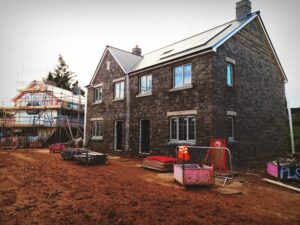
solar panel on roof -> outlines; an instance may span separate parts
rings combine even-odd
[[[230,24],[226,24],[224,25],[223,25],[203,33],[196,35],[185,40],[174,44],[175,45],[171,47],[175,48],[171,51],[167,51],[159,60],[164,59],[182,52],[187,51],[194,48],[199,47],[206,44],[209,41],[221,33],[229,27],[232,25]]]

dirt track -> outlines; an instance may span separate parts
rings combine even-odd
[[[261,182],[260,177],[252,176],[242,176],[244,183],[235,182],[224,189],[217,185],[211,189],[203,188],[183,189],[173,182],[172,175],[155,173],[138,167],[139,160],[110,159],[108,165],[87,167],[78,165],[73,162],[62,161],[59,154],[49,154],[44,152],[0,151],[0,224],[113,224],[169,225],[174,224],[190,225],[197,224],[300,224],[300,194]],[[239,191],[241,193],[226,195],[218,193],[226,191]]]

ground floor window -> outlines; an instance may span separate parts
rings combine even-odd
[[[171,140],[182,141],[193,141],[196,139],[195,130],[196,127],[195,122],[195,117],[193,116],[181,116],[179,117],[171,117],[170,120],[170,138]]]
[[[235,120],[234,116],[228,116],[227,119],[227,128],[228,136],[228,140],[231,141],[235,140]]]
[[[103,134],[103,121],[101,120],[97,121],[93,121],[92,132],[92,137],[95,138],[102,138]]]

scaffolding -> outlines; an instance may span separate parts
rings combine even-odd
[[[63,129],[70,140],[75,136],[72,134],[76,132],[76,136],[83,136],[84,112],[84,104],[82,104],[82,96],[73,94],[72,92],[52,85],[37,81],[33,81],[26,88],[18,90],[19,94],[11,100],[11,106],[2,106],[2,111],[11,116],[3,116],[0,120],[0,125],[2,129],[1,137],[5,136],[7,138],[14,136],[28,136],[29,141],[34,141],[41,140],[45,142],[55,135],[57,136],[57,139],[61,139],[62,131]]]

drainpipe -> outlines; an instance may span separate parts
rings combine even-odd
[[[286,96],[288,110],[289,124],[290,130],[291,144],[292,154],[295,154],[295,149],[294,140],[293,125],[291,112],[291,108],[290,108],[288,99]]]
[[[126,84],[126,115],[125,130],[126,134],[125,135],[125,151],[129,151],[129,136],[130,128],[129,130],[130,118],[130,89],[129,75],[127,74],[125,74]]]
[[[84,133],[83,142],[83,146],[86,146],[87,139],[86,134],[87,136],[87,126],[86,128],[87,124],[87,109],[88,93],[88,88],[86,88],[86,94],[85,103],[84,108],[85,106],[84,111],[85,111],[84,116]]]

